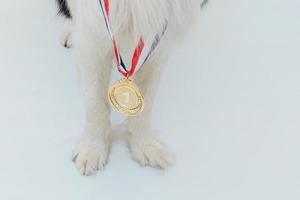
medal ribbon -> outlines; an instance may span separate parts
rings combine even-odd
[[[156,34],[151,45],[149,45],[145,44],[143,39],[141,36],[132,56],[131,64],[131,68],[128,70],[126,67],[125,63],[124,63],[116,42],[115,37],[112,31],[112,27],[109,20],[109,0],[99,0],[101,9],[104,17],[105,23],[107,29],[112,42],[113,49],[116,62],[116,65],[118,70],[124,77],[129,78],[134,75],[135,71],[139,71],[137,70],[148,60],[159,43],[161,38],[164,34],[167,28],[167,22],[166,22],[162,32],[161,34]]]

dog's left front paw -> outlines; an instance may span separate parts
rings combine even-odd
[[[128,140],[128,142],[132,158],[136,161],[143,166],[149,166],[157,168],[164,169],[168,167],[171,163],[173,159],[167,147],[158,140],[157,138],[148,136],[146,137],[140,137],[130,136]]]

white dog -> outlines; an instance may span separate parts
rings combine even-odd
[[[134,80],[141,90],[145,98],[145,108],[143,113],[136,117],[129,117],[128,122],[128,145],[133,159],[142,165],[156,167],[164,169],[170,164],[170,155],[167,149],[151,131],[150,120],[154,96],[156,92],[163,67],[165,64],[176,40],[181,37],[187,30],[200,7],[200,0],[110,0],[110,18],[111,24],[123,57],[127,60],[131,58],[132,51],[135,47],[137,41],[141,36],[146,41],[154,34],[161,32],[167,20],[168,24],[166,32],[160,43],[154,53],[144,66],[134,75]],[[66,16],[70,22],[70,28],[63,40],[63,46],[69,47],[74,44],[76,61],[80,74],[85,101],[86,119],[84,135],[74,152],[73,160],[83,175],[89,175],[99,170],[103,169],[108,159],[111,143],[110,105],[107,99],[107,92],[109,87],[113,62],[113,51],[112,44],[105,26],[105,22],[100,7],[99,0],[57,0],[60,7],[60,12]]]

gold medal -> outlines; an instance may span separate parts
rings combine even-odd
[[[129,79],[125,78],[122,78],[110,87],[108,94],[108,98],[109,98],[111,104],[120,112],[126,115],[131,116],[136,116],[140,114],[143,111],[144,107],[144,99],[139,89],[134,83],[134,82]]]

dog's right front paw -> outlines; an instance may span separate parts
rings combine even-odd
[[[108,157],[109,153],[109,142],[102,139],[88,136],[84,136],[78,145],[75,149],[73,154],[72,159],[79,171],[82,175],[87,176],[94,174],[98,171],[103,169],[107,162]]]

